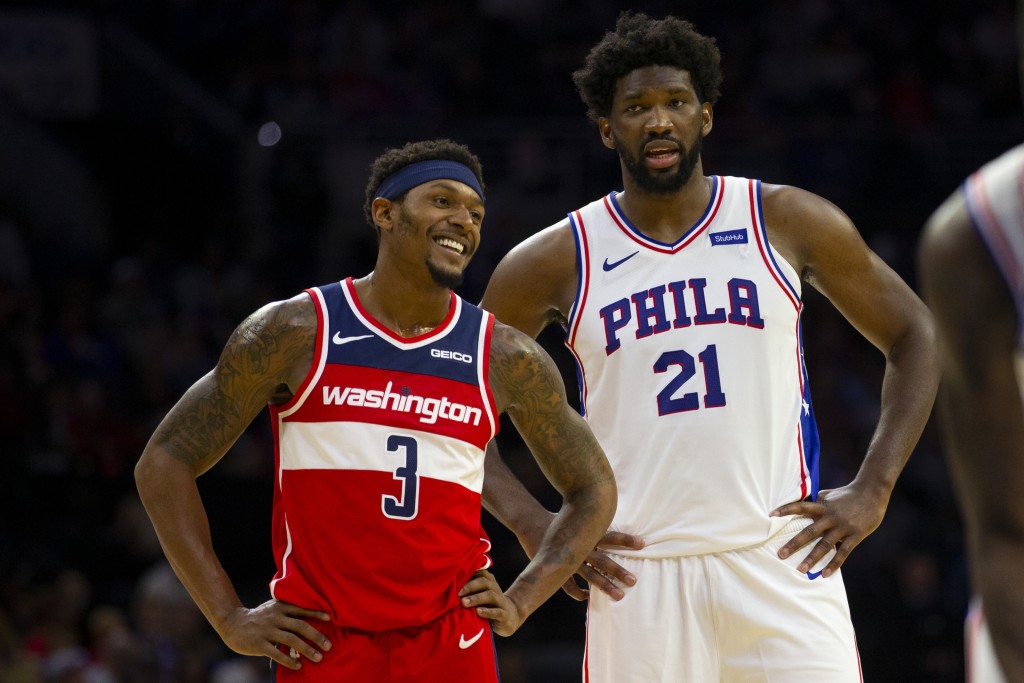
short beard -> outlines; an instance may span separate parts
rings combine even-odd
[[[457,289],[463,282],[463,272],[453,272],[441,270],[428,260],[426,263],[427,267],[433,281],[440,286],[453,290]]]
[[[668,173],[654,174],[643,162],[644,154],[634,157],[619,150],[619,156],[627,172],[639,189],[652,194],[672,194],[681,189],[691,177],[700,157],[703,136],[702,132],[698,132],[696,139],[690,149],[686,151],[675,173]]]
[[[424,259],[429,273],[434,283],[440,286],[453,290],[459,287],[463,282],[464,277],[462,272],[453,272],[443,271],[432,263],[429,259]],[[414,230],[413,224],[410,218],[402,205],[398,217],[398,226],[400,230],[409,235],[413,234]]]

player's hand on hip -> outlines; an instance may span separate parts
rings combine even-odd
[[[834,548],[835,555],[822,570],[822,576],[827,577],[836,572],[859,543],[878,527],[884,515],[889,497],[863,490],[854,483],[844,487],[820,491],[816,502],[803,501],[786,504],[771,512],[771,516],[798,515],[813,518],[813,522],[798,533],[779,549],[778,556],[784,559],[813,541],[817,540],[809,553],[797,567],[798,571],[807,572]]]
[[[478,615],[491,621],[494,632],[501,636],[511,636],[523,622],[517,604],[502,591],[495,578],[489,571],[482,569],[475,572],[471,578],[459,592],[462,606],[468,608],[475,608]]]
[[[600,590],[616,601],[621,600],[625,594],[620,585],[634,586],[637,578],[605,554],[606,549],[620,548],[638,550],[644,547],[645,543],[641,537],[620,532],[608,531],[577,571],[577,575],[584,579],[590,587]],[[581,587],[572,576],[563,586],[564,592],[574,599],[582,601],[588,599],[590,589]]]
[[[332,645],[325,636],[309,624],[307,620],[328,622],[330,618],[325,612],[307,609],[272,599],[253,609],[240,608],[231,613],[217,630],[227,646],[239,654],[265,656],[290,669],[300,669],[302,657],[314,662],[319,662]]]

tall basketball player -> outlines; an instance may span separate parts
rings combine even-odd
[[[923,292],[937,319],[943,372],[939,406],[948,460],[962,509],[974,595],[966,630],[968,680],[974,683],[1024,680],[1024,584],[1019,580],[1024,563],[1024,421],[1019,374],[1024,314],[1024,146],[1019,146],[976,171],[932,216],[918,248]]]
[[[623,185],[518,245],[499,263],[480,304],[503,321],[535,337],[548,324],[561,324],[579,371],[582,410],[609,458],[618,484],[619,504],[611,532],[579,572],[599,590],[590,591],[584,678],[590,683],[713,681],[860,682],[859,658],[840,567],[856,546],[880,524],[895,482],[926,423],[936,391],[937,369],[930,313],[908,286],[867,247],[849,218],[827,200],[800,189],[743,178],[705,175],[700,154],[703,139],[711,133],[721,76],[717,45],[685,20],[626,13],[591,51],[574,79],[605,146],[619,154]],[[859,472],[849,485],[818,491],[818,439],[802,352],[802,288],[809,284],[821,291],[886,358],[880,418]],[[515,527],[529,553],[538,545],[546,514],[495,457],[489,457],[484,501],[498,518]]]
[[[999,683],[1024,680],[1024,586],[1019,575],[1024,563],[1024,327],[1024,145],[1018,145],[973,173],[930,217],[917,250],[924,298],[934,312],[939,337],[942,380],[939,395],[939,414],[949,463],[962,514],[973,595],[965,626],[966,679],[972,683]],[[1024,46],[1024,0],[1018,0],[1016,23],[1018,45]],[[1024,54],[1020,55],[1020,75],[1024,87]]]
[[[278,665],[276,681],[381,683],[397,681],[484,683],[498,681],[492,632],[508,636],[572,574],[611,521],[617,495],[608,462],[583,419],[568,405],[558,370],[536,342],[452,293],[478,246],[485,207],[479,160],[463,146],[445,140],[414,143],[386,152],[373,164],[365,209],[380,238],[375,270],[363,277],[344,279],[265,306],[242,323],[228,341],[216,366],[183,396],[156,429],[135,471],[139,490],[171,565],[224,642],[238,653],[270,657]],[[215,554],[195,479],[215,465],[268,402],[275,436],[276,479],[272,536],[278,571],[270,584],[271,600],[253,609],[243,606]],[[565,502],[533,559],[505,593],[489,572],[488,542],[480,520],[485,447],[495,434],[502,411],[506,410]]]

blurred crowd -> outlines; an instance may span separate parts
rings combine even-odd
[[[32,0],[0,8],[0,387],[0,511],[0,683],[261,683],[271,680],[266,660],[240,658],[224,648],[169,569],[135,492],[131,470],[155,425],[180,394],[212,367],[232,328],[261,304],[372,267],[376,241],[360,210],[370,161],[386,147],[425,137],[450,137],[469,144],[482,159],[489,190],[483,244],[460,293],[476,301],[494,264],[513,244],[618,184],[618,159],[602,148],[568,77],[618,14],[618,2],[561,0],[152,0]],[[719,41],[726,76],[714,128],[704,147],[705,173],[749,176],[805,187],[835,202],[853,218],[872,247],[913,285],[915,239],[928,214],[973,168],[1024,138],[1012,0],[765,0],[761,2],[636,2],[633,8],[685,16]],[[967,594],[959,521],[934,424],[930,425],[898,485],[883,525],[853,553],[844,572],[867,681],[962,681],[962,626]],[[823,488],[844,484],[855,473],[877,417],[882,358],[817,294],[805,287],[807,359],[821,435]],[[218,551],[247,605],[265,601],[273,568],[269,537],[273,458],[269,424],[265,414],[200,483]],[[505,683],[579,681],[586,607],[559,593],[498,649]],[[507,460],[549,507],[559,504],[507,423],[499,437]],[[486,515],[499,579],[507,584],[526,560],[513,537]],[[576,380],[554,330],[541,337],[560,363],[572,394]]]

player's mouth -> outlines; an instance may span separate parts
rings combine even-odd
[[[673,142],[660,140],[647,143],[644,147],[644,156],[648,167],[658,169],[667,168],[677,163],[680,158],[679,146]]]
[[[454,252],[457,254],[462,255],[468,252],[468,246],[450,237],[444,236],[438,236],[433,238],[433,241],[444,249]]]

